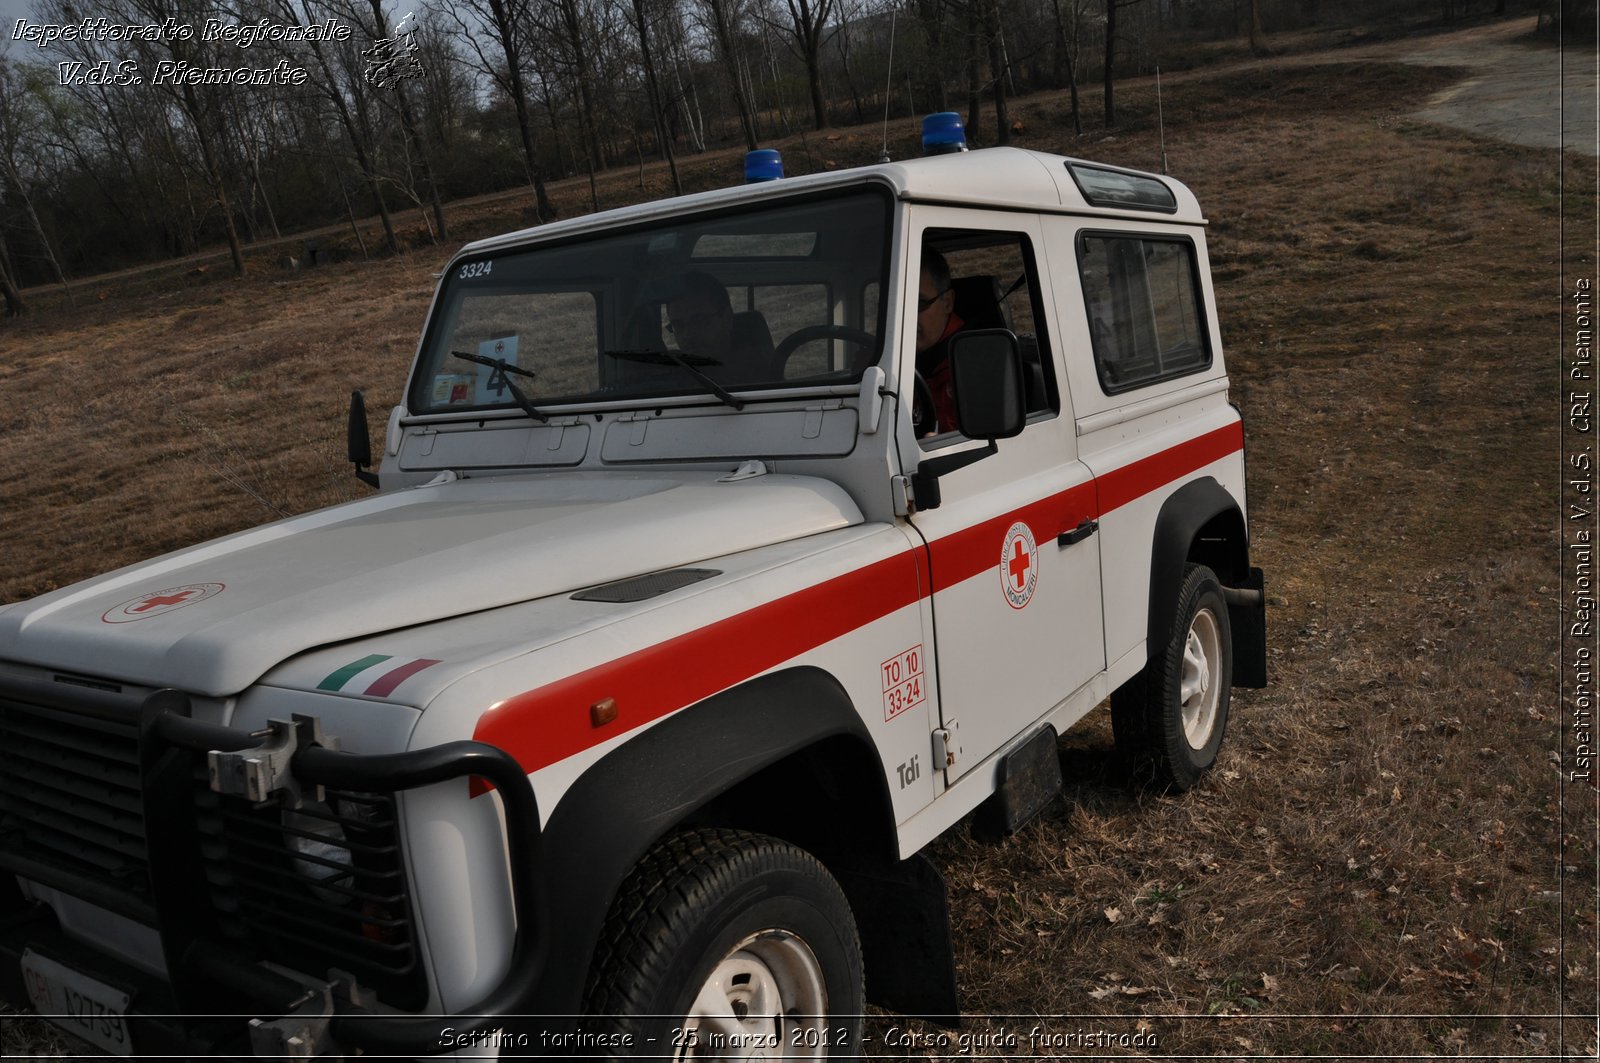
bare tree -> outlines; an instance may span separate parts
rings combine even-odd
[[[1117,29],[1117,11],[1133,6],[1143,0],[1104,0],[1105,34],[1105,45],[1103,75],[1103,97],[1105,125],[1109,127],[1116,124],[1114,96],[1114,76],[1116,49],[1118,40]]]
[[[1252,53],[1259,55],[1265,54],[1266,50],[1264,40],[1265,36],[1261,26],[1258,0],[1249,0],[1249,45]]]
[[[0,55],[0,178],[8,198],[20,204],[33,229],[42,253],[58,283],[67,288],[67,278],[48,234],[39,216],[29,186],[32,174],[24,174],[20,160],[24,157],[23,145],[30,141],[35,142],[25,157],[35,157],[38,152],[37,142],[43,139],[42,109],[34,98],[40,86],[26,84],[4,57]]]
[[[853,107],[855,122],[859,124],[866,121],[862,93],[857,84],[852,62],[853,42],[852,26],[861,20],[862,9],[859,3],[852,0],[836,0],[838,8],[838,17],[830,37],[838,54],[840,66]]]
[[[458,37],[464,41],[477,60],[478,69],[491,79],[506,95],[514,108],[526,172],[535,194],[537,216],[543,221],[552,221],[559,215],[547,193],[522,62],[527,28],[535,23],[527,15],[528,0],[464,0],[441,8],[454,20]],[[462,8],[472,16],[463,17]]]
[[[369,106],[365,83],[356,72],[354,58],[348,51],[342,57],[324,43],[312,41],[309,46],[316,73],[310,81],[334,110],[350,144],[359,170],[378,211],[388,247],[392,254],[398,254],[400,249],[393,219],[383,192],[383,184],[377,164],[375,139],[368,113]],[[310,0],[301,0],[301,11],[307,25],[318,21],[322,14],[313,8]],[[289,0],[279,0],[279,14],[288,22],[299,23]]]
[[[698,0],[703,26],[707,29],[715,43],[718,66],[727,76],[747,149],[753,150],[758,147],[758,131],[754,111],[741,74],[741,62],[735,42],[735,27],[743,12],[740,0]]]
[[[923,36],[923,45],[916,53],[920,58],[916,61],[923,94],[928,101],[928,110],[942,111],[949,109],[944,73],[950,64],[949,25],[946,17],[950,9],[944,0],[910,0],[919,27]]]
[[[196,168],[211,198],[224,231],[235,275],[243,275],[246,269],[227,180],[228,161],[225,157],[225,115],[218,91],[200,91],[188,79],[180,77],[156,83],[153,78],[150,87],[156,99],[166,99],[168,116],[181,126],[180,132],[190,143],[173,154],[186,167]],[[163,35],[159,41],[139,41],[135,51],[153,67],[164,59],[180,68],[205,69],[224,65],[213,42],[205,42],[198,33],[189,39]],[[117,22],[135,25],[159,25],[170,19],[179,24],[189,24],[195,12],[177,0],[117,0],[99,5],[98,12]],[[59,0],[50,6],[63,20],[72,22],[75,12],[69,0]]]
[[[448,238],[448,229],[428,149],[418,133],[405,78],[397,78],[391,85],[403,132],[408,157],[415,160],[423,193],[427,196],[434,220],[435,242]],[[368,0],[372,17],[371,29],[374,44],[391,39],[391,34],[397,31],[387,26],[380,0]],[[351,20],[361,25],[359,15],[352,11]]]
[[[835,8],[835,0],[784,0],[787,18],[784,28],[791,39],[790,47],[805,65],[813,118],[814,128],[820,130],[828,127],[827,107],[822,85],[822,44],[826,25]]]
[[[639,55],[645,76],[649,109],[659,149],[668,165],[674,193],[681,196],[683,189],[674,152],[658,78],[650,30],[652,5],[650,0],[629,0],[633,26],[639,45]]]
[[[980,5],[983,27],[987,46],[997,125],[996,144],[1009,145],[1011,132],[1007,94],[1008,64],[1004,45],[1003,24],[998,0],[973,0]]]
[[[599,140],[596,118],[597,102],[594,34],[604,31],[608,16],[603,4],[590,0],[544,0],[525,9],[533,27],[532,39],[539,43],[540,51],[564,74],[576,97],[580,137],[589,184],[592,209],[600,209],[596,173],[604,165],[605,155]]]
[[[1069,87],[1072,117],[1075,135],[1082,136],[1082,126],[1077,63],[1080,40],[1084,0],[1051,0],[1055,26],[1055,60],[1058,66],[1058,80],[1063,78]]]
[[[21,295],[9,265],[9,255],[6,243],[3,225],[0,225],[0,295],[4,298],[7,317],[18,317],[26,313],[26,304]]]

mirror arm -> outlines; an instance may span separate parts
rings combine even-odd
[[[911,477],[916,510],[925,511],[937,508],[943,503],[939,480],[941,476],[965,467],[992,456],[999,452],[995,439],[990,439],[986,447],[923,459]]]

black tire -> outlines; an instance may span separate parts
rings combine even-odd
[[[850,906],[836,882],[812,855],[779,839],[746,832],[719,829],[687,831],[668,837],[644,857],[621,886],[602,933],[587,995],[585,1030],[609,1036],[612,1056],[678,1059],[737,1059],[761,1050],[769,1057],[850,1058],[858,1056],[863,998],[860,946]],[[721,1023],[706,1021],[707,1002],[725,1002],[736,1017]]]
[[[1113,693],[1111,704],[1113,729],[1118,750],[1131,761],[1136,780],[1160,788],[1184,792],[1215,762],[1224,738],[1231,698],[1232,646],[1226,605],[1218,579],[1207,566],[1192,564],[1186,566],[1167,645],[1154,648],[1143,670]],[[1186,679],[1190,684],[1190,699],[1186,706],[1184,691]]]

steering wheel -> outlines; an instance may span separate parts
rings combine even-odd
[[[786,336],[774,349],[774,356],[780,367],[785,367],[789,358],[801,345],[821,339],[838,339],[869,349],[877,346],[878,338],[869,332],[846,325],[826,323],[805,326]]]

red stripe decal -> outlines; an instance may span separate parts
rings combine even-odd
[[[401,666],[381,676],[366,689],[365,694],[380,697],[386,697],[391,693],[407,678],[433,665],[440,663],[440,660],[418,659]]]
[[[926,585],[919,583],[918,551],[908,551],[852,572],[505,700],[481,717],[473,737],[505,749],[530,773],[603,741],[698,701],[919,600]],[[590,705],[611,697],[617,705],[617,721],[596,730],[590,722]]]
[[[1100,514],[1104,515],[1148,493],[1242,449],[1244,445],[1242,422],[1235,422],[1199,437],[1101,475],[1097,480],[1100,499]]]
[[[692,704],[999,564],[999,540],[1014,521],[1027,521],[1041,541],[1077,526],[1084,519],[1102,515],[1243,448],[1242,424],[1235,423],[1110,472],[1091,481],[934,541],[929,552],[911,550],[502,701],[480,718],[473,737],[511,753],[529,774],[599,743]],[[591,725],[589,707],[607,697],[616,700],[617,720],[598,729]],[[405,668],[383,677],[369,692],[386,683]],[[485,792],[475,780],[472,793]]]
[[[1093,482],[1088,482],[1013,511],[950,534],[930,543],[934,592],[941,591],[999,566],[1002,539],[1010,526],[1018,520],[1027,523],[1040,543],[1054,539],[1060,532],[1070,530],[1093,515],[1095,492]]]
[[[1041,543],[1077,526],[1085,519],[1097,518],[1243,448],[1242,424],[1237,422],[1160,452],[1022,508],[950,534],[931,543],[934,592],[941,591],[994,568],[999,562],[999,544],[1007,529],[1017,520],[1027,523]]]

